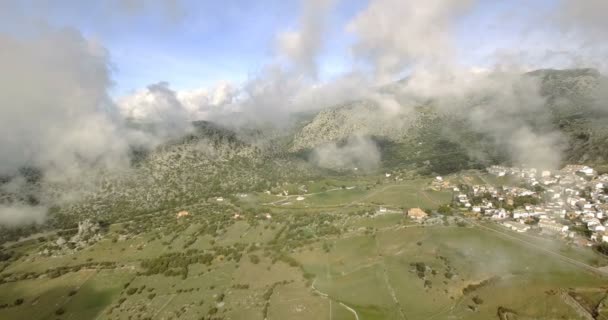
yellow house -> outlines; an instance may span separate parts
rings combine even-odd
[[[412,208],[407,211],[407,215],[408,217],[413,219],[420,220],[424,219],[427,217],[427,213],[422,210],[423,209],[417,208]]]
[[[184,217],[189,215],[189,212],[187,211],[182,211],[178,212],[176,216],[178,217],[176,218],[179,218]]]

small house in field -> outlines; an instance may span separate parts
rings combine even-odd
[[[189,212],[187,211],[181,211],[179,212],[178,212],[176,216],[178,219],[189,215]]]
[[[424,219],[428,216],[426,212],[419,208],[412,208],[407,211],[407,216],[412,219],[419,221],[423,220]]]

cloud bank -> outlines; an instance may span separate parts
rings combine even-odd
[[[248,120],[281,124],[293,112],[319,109],[355,100],[370,100],[379,103],[384,118],[411,114],[415,106],[432,101],[439,112],[466,120],[474,131],[488,136],[511,155],[513,162],[537,166],[557,167],[566,139],[552,127],[536,78],[521,75],[544,57],[557,56],[564,66],[588,64],[606,71],[608,25],[602,14],[608,10],[606,0],[560,0],[551,12],[538,13],[526,28],[547,37],[547,42],[532,46],[522,46],[518,55],[499,47],[485,61],[493,61],[493,65],[472,66],[470,61],[462,62],[456,23],[472,14],[479,2],[472,0],[441,1],[373,0],[341,27],[354,39],[349,51],[357,62],[342,73],[328,79],[319,79],[319,61],[324,55],[333,10],[338,0],[313,0],[302,2],[300,15],[291,28],[277,33],[274,60],[241,84],[221,82],[214,87],[185,90],[174,89],[161,80],[113,102],[107,91],[112,85],[110,53],[99,43],[85,37],[76,29],[55,27],[50,22],[31,16],[42,16],[46,5],[35,5],[30,17],[23,8],[32,2],[7,1],[1,5],[0,16],[18,29],[36,20],[38,24],[22,33],[0,32],[0,149],[0,175],[14,175],[24,166],[43,168],[45,180],[77,179],[84,171],[128,169],[130,145],[150,146],[188,131],[191,120],[229,119],[235,113]],[[335,164],[373,168],[379,164],[379,153],[373,141],[356,135],[343,143],[324,145],[315,151],[314,160],[321,168]],[[110,17],[104,13],[116,11],[123,16],[145,14],[151,7],[162,8],[177,19],[188,10],[183,2],[161,0],[153,2],[137,1],[106,1],[99,16]],[[10,224],[8,217],[17,214],[26,218],[11,221],[40,221],[40,211],[48,204],[43,202],[36,206],[0,206],[0,223]],[[153,123],[158,129],[153,135],[130,128],[125,122]],[[49,9],[60,10],[70,8],[85,10],[79,2],[61,1]],[[379,90],[383,85],[407,77],[389,92]],[[513,36],[525,45],[526,34]],[[606,107],[600,100],[597,108]],[[30,214],[23,214],[30,207]]]
[[[351,170],[355,169],[370,170],[375,169],[379,166],[381,158],[379,150],[374,141],[367,137],[357,135],[347,138],[344,142],[330,143],[316,147],[311,154],[310,159],[313,163],[323,168],[334,169],[347,169]]]
[[[471,6],[473,0],[460,0],[448,1],[434,0],[421,2],[414,0],[373,0],[365,10],[357,15],[348,25],[348,30],[356,35],[357,40],[353,48],[354,53],[361,58],[371,63],[374,68],[376,75],[380,81],[392,81],[407,68],[415,64],[435,63],[440,60],[449,63],[454,53],[453,40],[451,32],[455,19]]]
[[[3,71],[0,75],[0,84],[3,89],[0,95],[0,145],[0,173],[9,174],[25,164],[60,171],[68,171],[87,163],[110,167],[119,165],[126,160],[123,156],[127,147],[121,136],[115,121],[116,114],[107,95],[110,78],[106,51],[99,45],[83,38],[77,31],[71,29],[43,30],[28,39],[17,39],[0,33],[0,67]]]

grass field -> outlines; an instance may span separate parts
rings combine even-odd
[[[571,247],[559,241],[511,232],[493,224],[458,226],[449,223],[432,226],[418,224],[406,218],[400,208],[415,207],[432,208],[451,200],[451,192],[428,191],[429,179],[416,180],[376,184],[371,181],[325,181],[306,185],[311,193],[301,200],[264,194],[251,194],[232,203],[213,204],[214,211],[203,206],[191,209],[192,217],[180,220],[172,213],[159,213],[141,220],[114,225],[102,240],[80,251],[47,254],[40,254],[47,243],[36,240],[22,243],[12,250],[21,254],[0,273],[6,281],[0,284],[0,319],[312,319],[497,319],[498,307],[513,310],[520,319],[576,319],[578,314],[557,295],[558,290],[575,290],[592,304],[604,298],[608,279],[568,261],[566,257],[595,266],[604,266],[608,262],[589,249]],[[379,206],[399,209],[394,213],[374,214]],[[286,199],[294,204],[286,205],[267,203]],[[233,219],[234,212],[241,212],[242,218]],[[129,237],[117,240],[126,231]],[[271,220],[265,217],[266,212],[273,214]],[[341,187],[330,192],[332,185]],[[508,232],[508,238],[498,232]]]
[[[408,319],[490,319],[496,317],[497,307],[504,306],[516,310],[527,317],[538,319],[553,319],[559,316],[576,318],[576,314],[555,295],[546,294],[553,289],[575,287],[602,286],[608,284],[606,280],[563,261],[532,250],[525,250],[517,243],[496,237],[483,230],[458,227],[412,227],[378,232],[375,236],[363,236],[336,241],[334,248],[330,254],[317,251],[303,253],[298,256],[307,270],[318,276],[317,287],[336,301],[342,301],[360,312],[363,319],[375,319],[400,318],[396,309],[401,308]],[[425,279],[431,281],[429,286],[414,272],[411,263],[422,262],[433,271],[426,272]],[[466,286],[484,281],[495,276],[497,280],[464,296],[462,291]],[[454,276],[450,280],[446,276],[446,260]],[[472,301],[473,296],[484,301],[478,305]],[[391,293],[394,292],[397,303],[392,303]],[[474,304],[476,311],[471,311],[470,306]],[[366,288],[361,291],[354,288]]]
[[[432,209],[450,201],[452,197],[452,191],[442,191],[426,190],[432,180],[428,179],[393,182],[384,184],[366,184],[361,181],[350,181],[349,185],[339,186],[339,183],[335,182],[328,186],[325,183],[323,189],[316,187],[307,194],[284,196],[261,194],[254,195],[261,202],[271,207],[300,208],[332,208],[357,205],[382,205],[397,208],[404,208],[419,207]],[[251,202],[253,197],[245,201]]]

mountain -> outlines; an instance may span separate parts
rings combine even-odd
[[[294,136],[290,151],[295,152],[316,147],[325,143],[342,140],[354,135],[365,135],[372,136],[393,137],[398,138],[403,136],[408,128],[404,125],[412,120],[404,117],[389,119],[379,104],[373,101],[355,101],[343,105],[337,106],[320,111],[315,117],[298,132]]]
[[[329,175],[353,174],[352,167],[366,162],[372,171],[403,170],[419,175],[442,175],[470,168],[482,168],[491,164],[508,163],[513,160],[511,152],[493,131],[480,131],[465,110],[475,110],[475,105],[486,98],[471,97],[471,105],[445,113],[433,100],[410,106],[406,112],[390,110],[376,100],[358,100],[327,108],[315,113],[296,114],[287,128],[256,124],[234,126],[203,121],[194,122],[190,133],[166,142],[153,149],[133,148],[131,155],[131,168],[112,172],[100,171],[87,172],[85,176],[61,182],[45,180],[43,172],[35,168],[24,168],[16,177],[0,177],[0,204],[50,207],[51,213],[47,222],[41,228],[62,228],[73,226],[84,217],[118,221],[126,217],[184,206],[214,197],[230,197],[238,193],[279,189],[286,182],[295,183]],[[605,102],[606,78],[593,69],[537,70],[524,75],[539,81],[544,103],[536,112],[548,119],[545,125],[566,139],[561,162],[603,165],[608,161],[608,116]],[[16,233],[0,230],[3,236],[0,242],[40,228],[28,227]],[[521,113],[522,123],[535,124],[535,114]],[[379,161],[348,161],[344,158],[368,156]],[[408,82],[403,81],[393,84],[391,91]],[[319,161],[318,157],[330,154],[329,158]]]
[[[479,124],[471,120],[470,112],[484,112],[476,106],[495,98],[480,90],[476,96],[468,97],[469,105],[450,109],[440,108],[432,101],[419,105],[409,106],[408,112],[392,114],[382,109],[378,102],[370,100],[355,101],[326,109],[320,112],[296,134],[290,147],[290,151],[313,150],[317,147],[346,140],[351,136],[362,135],[373,137],[381,147],[383,154],[383,164],[391,167],[416,163],[419,168],[430,162],[444,162],[445,159],[438,160],[442,154],[458,158],[461,164],[452,164],[443,169],[431,165],[430,170],[438,173],[501,162],[509,161],[509,155],[500,138],[493,135],[490,128],[484,131],[475,129]],[[544,100],[542,108],[528,110],[520,107],[521,113],[511,115],[517,124],[526,124],[541,135],[553,131],[560,132],[566,142],[563,158],[565,162],[586,162],[601,163],[608,160],[608,152],[604,146],[608,145],[608,134],[605,124],[607,117],[606,99],[601,96],[608,88],[606,78],[595,69],[579,69],[561,70],[543,69],[523,74],[520,86],[526,86],[529,78],[538,81],[540,94]],[[390,91],[398,92],[400,86],[408,85],[406,80],[390,84]],[[512,103],[521,103],[521,99],[515,97]]]
[[[535,76],[541,79],[541,92],[547,99],[547,106],[552,113],[554,125],[568,138],[568,145],[564,154],[566,162],[581,162],[603,165],[608,161],[608,130],[606,123],[608,123],[608,79],[595,69],[545,70],[532,71],[529,75]]]

